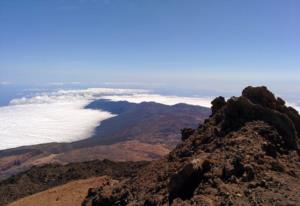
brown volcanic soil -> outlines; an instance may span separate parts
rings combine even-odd
[[[83,180],[79,180],[71,182],[61,186],[55,187],[51,189],[29,196],[21,199],[9,204],[9,206],[80,206],[86,195],[89,188],[91,187],[102,186],[109,183],[110,179],[105,176],[101,177],[96,177]]]
[[[161,158],[169,153],[170,149],[166,146],[162,144],[152,144],[146,143],[136,140],[132,140],[130,141],[126,141],[110,145],[102,145],[81,149],[72,150],[63,154],[59,154],[53,157],[52,161],[56,161],[61,163],[74,162],[88,161],[98,159],[109,159],[115,161],[139,161],[144,160],[148,161]]]
[[[95,161],[78,163],[73,163],[66,165],[51,164],[38,167],[33,167],[29,170],[12,177],[0,182],[0,206],[5,205],[16,200],[48,189],[57,186],[62,185],[74,180],[84,179],[97,176],[102,176],[107,175],[115,179],[122,179],[130,177],[135,175],[140,168],[145,166],[148,162],[114,162],[107,160],[100,161],[99,160]]]
[[[292,108],[285,106],[285,102],[281,99],[276,97],[264,87],[247,87],[240,98],[233,97],[226,102],[221,96],[213,101],[212,116],[200,127],[196,130],[183,130],[183,142],[174,149],[167,157],[149,164],[138,171],[136,176],[124,180],[115,185],[108,185],[90,189],[83,205],[88,206],[92,205],[145,206],[176,205],[180,206],[199,205],[299,205],[300,199],[300,151],[299,147],[300,117],[297,111]]]
[[[31,152],[0,158],[0,179],[4,179],[12,174],[15,174],[30,168],[33,166],[45,165],[50,163],[65,164],[79,162],[83,162],[87,161],[109,159],[115,161],[148,161],[158,159],[166,155],[170,152],[170,146],[159,143],[153,143],[153,144],[142,142],[138,140],[130,140],[108,145],[99,145],[92,147],[83,148],[71,150],[63,153],[52,154],[46,153],[42,153],[35,155]],[[1,176],[1,170],[3,171]]]

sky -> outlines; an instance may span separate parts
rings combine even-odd
[[[89,84],[102,82],[108,85],[120,84],[143,87],[162,87],[167,86],[177,88],[237,91],[248,85],[265,85],[282,94],[296,93],[300,95],[300,0],[253,0],[249,1],[235,0],[25,0],[0,0],[0,85],[17,84],[34,84],[38,85],[68,82]]]

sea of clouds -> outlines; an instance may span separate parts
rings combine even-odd
[[[0,150],[22,146],[29,145],[53,142],[70,142],[88,138],[93,132],[95,128],[104,120],[115,116],[108,112],[98,110],[84,109],[85,106],[94,100],[99,99],[109,99],[113,101],[118,101],[125,100],[131,102],[138,103],[146,101],[152,101],[169,105],[173,105],[179,103],[185,103],[193,105],[198,105],[210,107],[211,97],[188,97],[168,96],[156,94],[146,90],[126,89],[94,88],[89,89],[75,90],[62,90],[51,92],[44,92],[33,95],[11,100],[9,106],[0,107]]]

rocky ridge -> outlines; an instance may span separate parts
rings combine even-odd
[[[136,175],[98,188],[91,188],[82,205],[87,206],[107,205],[130,206],[151,206],[170,205],[174,206],[205,205],[296,205],[300,200],[300,149],[299,145],[300,123],[300,116],[296,110],[287,106],[281,98],[277,98],[265,87],[248,87],[243,90],[241,97],[232,97],[226,101],[223,97],[216,98],[212,103],[212,115],[198,129],[182,129],[182,142],[166,157],[160,160],[154,161],[139,170]]]

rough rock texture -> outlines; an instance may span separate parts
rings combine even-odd
[[[212,106],[212,115],[213,115],[223,107],[226,103],[225,98],[221,96],[216,98],[211,102]]]
[[[181,140],[184,141],[190,137],[190,136],[194,134],[196,130],[191,128],[185,128],[181,130]]]
[[[300,178],[299,133],[300,117],[297,111],[292,108],[285,106],[285,102],[281,99],[276,97],[264,87],[247,87],[243,92],[241,97],[230,98],[227,102],[221,97],[213,101],[212,116],[200,127],[193,132],[189,130],[183,131],[183,142],[179,145],[165,158],[151,163],[140,170],[135,176],[122,180],[117,183],[108,185],[90,190],[90,191],[82,205],[87,206],[108,205],[149,206],[170,205],[175,206],[204,205],[298,205],[300,201]]]

